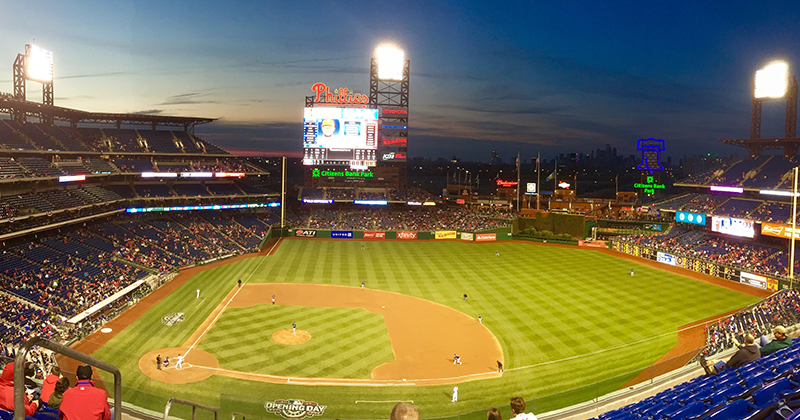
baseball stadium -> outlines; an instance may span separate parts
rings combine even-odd
[[[514,418],[508,399],[520,395],[538,419],[726,419],[763,418],[800,407],[800,348],[790,343],[800,316],[800,297],[794,284],[794,236],[797,181],[796,80],[786,75],[787,130],[785,139],[723,140],[744,147],[750,156],[673,182],[657,162],[664,140],[639,139],[641,182],[609,199],[580,198],[567,186],[541,195],[541,207],[531,208],[516,163],[515,179],[497,179],[493,194],[473,192],[474,184],[450,177],[441,194],[410,186],[408,164],[411,65],[398,51],[379,51],[369,64],[369,92],[316,82],[295,106],[304,111],[303,135],[297,137],[297,181],[288,181],[287,158],[241,158],[195,133],[195,126],[215,123],[210,118],[80,111],[54,105],[51,52],[29,44],[14,63],[14,93],[0,93],[0,310],[0,354],[3,364],[1,418],[52,420],[67,410],[67,389],[60,409],[51,408],[44,389],[63,375],[73,386],[89,379],[106,392],[113,419],[196,418],[381,419],[399,402],[411,403],[425,419],[484,419],[489,407],[499,407],[502,417]],[[729,358],[753,336],[767,338],[761,357],[739,367]],[[43,84],[43,102],[26,99],[25,83]],[[718,358],[732,365],[719,372],[707,372]],[[761,154],[768,148],[782,148],[784,156]]]

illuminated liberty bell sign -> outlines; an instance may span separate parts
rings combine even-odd
[[[665,189],[665,185],[657,182],[656,177],[653,175],[654,171],[665,171],[659,160],[660,152],[664,150],[664,140],[650,138],[648,139],[639,139],[637,149],[642,151],[642,160],[636,169],[643,171],[647,171],[648,175],[643,172],[642,175],[644,182],[634,184],[634,188],[642,189],[645,194],[654,194],[659,189]]]

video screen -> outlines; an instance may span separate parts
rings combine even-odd
[[[330,165],[349,166],[353,168],[362,168],[376,166],[378,155],[378,109],[351,108],[309,107],[304,109],[304,165]]]
[[[711,227],[712,231],[735,236],[751,238],[754,238],[755,234],[755,227],[754,221],[725,217],[712,216],[712,222]]]

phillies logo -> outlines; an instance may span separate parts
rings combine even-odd
[[[366,95],[356,93],[355,94],[347,88],[341,87],[335,90],[331,94],[329,87],[323,83],[317,83],[312,86],[312,90],[316,93],[315,102],[354,104],[367,104],[370,98]]]
[[[279,415],[287,419],[301,419],[307,417],[319,416],[323,415],[327,406],[320,405],[315,402],[300,400],[302,399],[290,399],[286,400],[277,400],[265,403],[265,407],[266,411]]]

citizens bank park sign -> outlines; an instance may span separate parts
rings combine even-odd
[[[288,400],[278,399],[280,400],[269,401],[265,403],[265,407],[266,411],[283,417],[287,419],[302,419],[306,417],[320,416],[323,415],[327,406],[310,401],[305,401],[301,399],[286,399]]]

